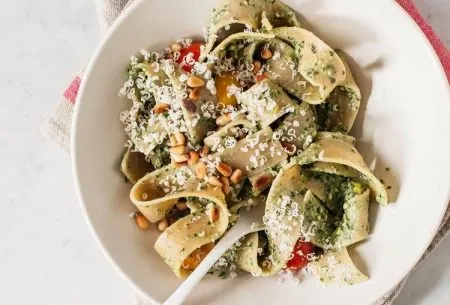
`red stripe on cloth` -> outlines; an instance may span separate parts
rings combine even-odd
[[[72,81],[68,88],[65,90],[64,95],[64,96],[70,103],[75,104],[81,81],[81,78],[78,76],[76,76]]]
[[[450,81],[450,52],[436,34],[433,30],[431,26],[425,21],[418,11],[415,5],[409,0],[397,0],[398,4],[400,4],[405,10],[415,21],[419,26],[427,37],[435,50],[441,62],[447,76],[449,83]]]

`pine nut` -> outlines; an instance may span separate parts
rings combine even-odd
[[[178,145],[184,145],[186,144],[186,140],[184,135],[180,132],[178,131],[174,133],[174,135]]]
[[[271,59],[273,55],[270,49],[266,48],[264,48],[261,52],[261,58],[262,58],[266,60]]]
[[[171,147],[169,150],[170,153],[173,154],[181,155],[186,153],[186,147],[183,145],[177,145],[179,146]]]
[[[216,166],[216,168],[223,176],[228,177],[232,174],[232,169],[228,164],[221,162]]]
[[[222,187],[223,186],[219,179],[214,176],[211,176],[207,178],[207,182],[213,186],[220,187]]]
[[[231,122],[231,118],[229,114],[225,114],[220,116],[216,119],[216,125],[220,126],[224,126]]]
[[[180,163],[185,162],[189,159],[189,155],[187,154],[171,154],[172,159],[177,163]]]
[[[194,151],[190,151],[189,154],[188,165],[194,165],[199,160],[199,156],[200,157],[198,152]]]
[[[229,194],[231,190],[230,183],[229,179],[226,177],[221,177],[220,182],[221,180],[222,185],[222,189],[224,194],[227,195]]]
[[[202,149],[200,153],[200,155],[203,159],[204,158],[208,155],[210,150],[209,146],[207,146],[205,145]]]
[[[207,211],[206,212],[208,216],[211,223],[212,223],[218,220],[219,218],[219,212],[217,208],[213,204],[209,204],[207,207]]]
[[[262,65],[260,61],[256,60],[253,63],[253,73],[256,73],[260,71],[262,67]]]
[[[136,224],[140,230],[146,230],[149,228],[150,224],[150,223],[146,217],[140,212],[136,212],[135,216],[135,220]]]
[[[189,94],[189,99],[192,100],[198,100],[199,96],[200,98],[201,88],[194,88]]]
[[[157,103],[153,108],[154,113],[156,114],[160,114],[166,112],[170,109],[170,105],[169,104],[161,103]]]
[[[168,220],[165,218],[164,218],[159,221],[158,220],[157,226],[158,230],[162,232],[166,230],[169,225]]]
[[[178,145],[178,143],[175,137],[175,135],[171,135],[169,138],[171,148],[172,147],[174,147]]]
[[[206,177],[207,169],[206,165],[202,162],[200,162],[196,170],[196,175],[199,180],[203,180]]]
[[[180,52],[182,48],[182,46],[178,43],[173,43],[172,45],[171,43],[170,49],[174,52]]]
[[[187,208],[187,206],[185,202],[179,202],[176,204],[176,208],[181,211],[186,210]]]
[[[236,168],[230,177],[230,179],[231,183],[236,184],[238,184],[241,180],[243,176],[243,174],[242,170]]]
[[[205,85],[204,81],[200,78],[196,76],[191,75],[187,80],[187,86],[194,88],[201,87]]]

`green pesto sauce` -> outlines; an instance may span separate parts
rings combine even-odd
[[[366,187],[346,177],[326,173],[310,172],[304,173],[312,178],[317,179],[323,183],[327,197],[324,202],[314,197],[305,204],[305,218],[309,223],[313,222],[316,223],[315,240],[319,246],[332,246],[343,237],[349,235],[352,231],[355,228],[344,211],[351,208],[349,204],[353,196],[362,194],[365,191]]]
[[[152,165],[156,168],[154,169],[158,169],[170,163],[170,155],[168,150],[166,146],[162,145],[158,145],[154,150],[152,155],[150,155],[150,158]]]

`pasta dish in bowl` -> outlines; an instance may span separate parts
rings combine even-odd
[[[369,203],[370,197],[382,205],[389,203],[385,187],[372,173],[355,147],[355,139],[349,135],[360,106],[361,94],[343,52],[334,50],[310,31],[303,29],[291,9],[280,1],[264,1],[227,0],[213,10],[209,22],[206,43],[179,40],[160,52],[141,51],[141,56],[132,58],[128,69],[129,77],[120,92],[132,101],[132,107],[120,114],[128,137],[128,148],[122,163],[122,171],[134,185],[130,197],[139,211],[134,217],[156,223],[162,232],[155,244],[156,251],[177,276],[182,277],[190,273],[238,217],[238,210],[265,203],[264,231],[248,234],[236,246],[234,255],[225,254],[221,262],[234,274],[236,267],[257,276],[273,276],[285,268],[295,272],[309,264],[322,281],[352,284],[365,280],[366,276],[354,266],[345,248],[369,237]],[[219,274],[227,272],[218,266]]]
[[[352,288],[364,293],[368,299],[351,296],[358,305],[373,300],[392,286],[419,256],[429,234],[418,230],[413,233],[424,242],[409,245],[415,255],[402,263],[388,248],[415,228],[407,224],[420,216],[420,205],[406,205],[406,201],[415,202],[413,188],[423,182],[417,174],[426,171],[418,161],[419,151],[402,150],[424,133],[436,135],[437,126],[431,122],[419,130],[408,122],[416,119],[417,112],[403,105],[383,81],[392,80],[385,70],[395,75],[394,61],[386,61],[386,67],[371,73],[371,87],[358,66],[375,53],[355,51],[349,41],[323,34],[322,27],[331,32],[333,27],[318,16],[313,28],[280,0],[229,0],[200,9],[209,11],[205,39],[192,38],[201,22],[188,17],[185,30],[169,28],[151,46],[136,52],[148,44],[143,37],[123,36],[122,31],[129,33],[123,20],[114,28],[88,71],[76,115],[74,157],[78,187],[90,222],[108,255],[137,288],[156,300],[161,300],[196,267],[239,217],[239,210],[265,205],[265,216],[260,220],[266,229],[245,236],[220,258],[210,272],[220,278],[234,278],[233,290],[247,303],[244,291],[250,287],[264,291],[271,287],[271,278],[302,278],[302,293],[308,290],[320,304]],[[444,210],[439,205],[430,209],[424,226],[434,231]],[[101,116],[106,128],[97,129],[96,139],[102,139],[103,146],[89,137],[88,129]],[[387,275],[388,252],[398,268],[394,278],[384,281],[378,270]],[[136,9],[131,9],[128,19],[157,24],[158,16],[149,21]],[[133,53],[124,79],[124,65],[107,65],[118,55],[124,59]],[[119,166],[128,183],[119,182],[116,165],[124,141],[127,145]],[[413,177],[405,180],[402,157],[407,164],[417,166]],[[217,287],[216,276],[212,276],[199,286]],[[314,287],[319,283],[327,284],[327,295],[319,294]],[[443,179],[436,186],[436,202],[441,202]],[[130,225],[130,219],[122,220],[129,213],[141,231]],[[281,294],[293,289],[282,286],[274,288]],[[218,303],[229,303],[232,297],[227,294]],[[169,10],[173,2],[155,4]],[[400,222],[394,215],[405,209],[404,215]],[[261,304],[271,304],[272,298],[266,295]],[[436,108],[427,108],[429,116],[434,118]],[[196,304],[210,303],[193,296]],[[335,12],[343,13],[331,4],[326,4]],[[336,291],[335,285],[352,287]],[[145,0],[135,7],[149,7]],[[436,96],[445,96],[440,89],[435,89]],[[90,99],[118,102],[86,102]],[[121,83],[120,98],[114,96]],[[389,123],[393,117],[403,124]],[[289,3],[300,13],[302,7]],[[441,168],[430,175],[440,176]],[[393,110],[401,109],[403,118]],[[381,154],[388,162],[377,160]],[[100,188],[114,191],[99,193]],[[125,128],[126,140],[121,139]],[[96,172],[108,173],[98,177]]]

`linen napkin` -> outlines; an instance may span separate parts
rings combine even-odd
[[[44,133],[66,152],[70,152],[71,122],[74,106],[84,71],[84,67],[74,78],[64,92],[63,96],[56,106],[45,127]],[[428,23],[421,16],[411,0],[396,0],[416,22],[425,34],[433,46],[443,66],[450,83],[450,53]],[[97,4],[100,27],[103,33],[109,28],[120,14],[133,0],[96,0]],[[438,232],[418,263],[414,269],[437,247],[450,230],[450,206],[447,210],[442,223]],[[395,288],[375,303],[374,305],[392,305],[406,283],[408,278],[408,274]],[[144,298],[137,294],[133,294],[133,305],[150,305],[151,303]]]

